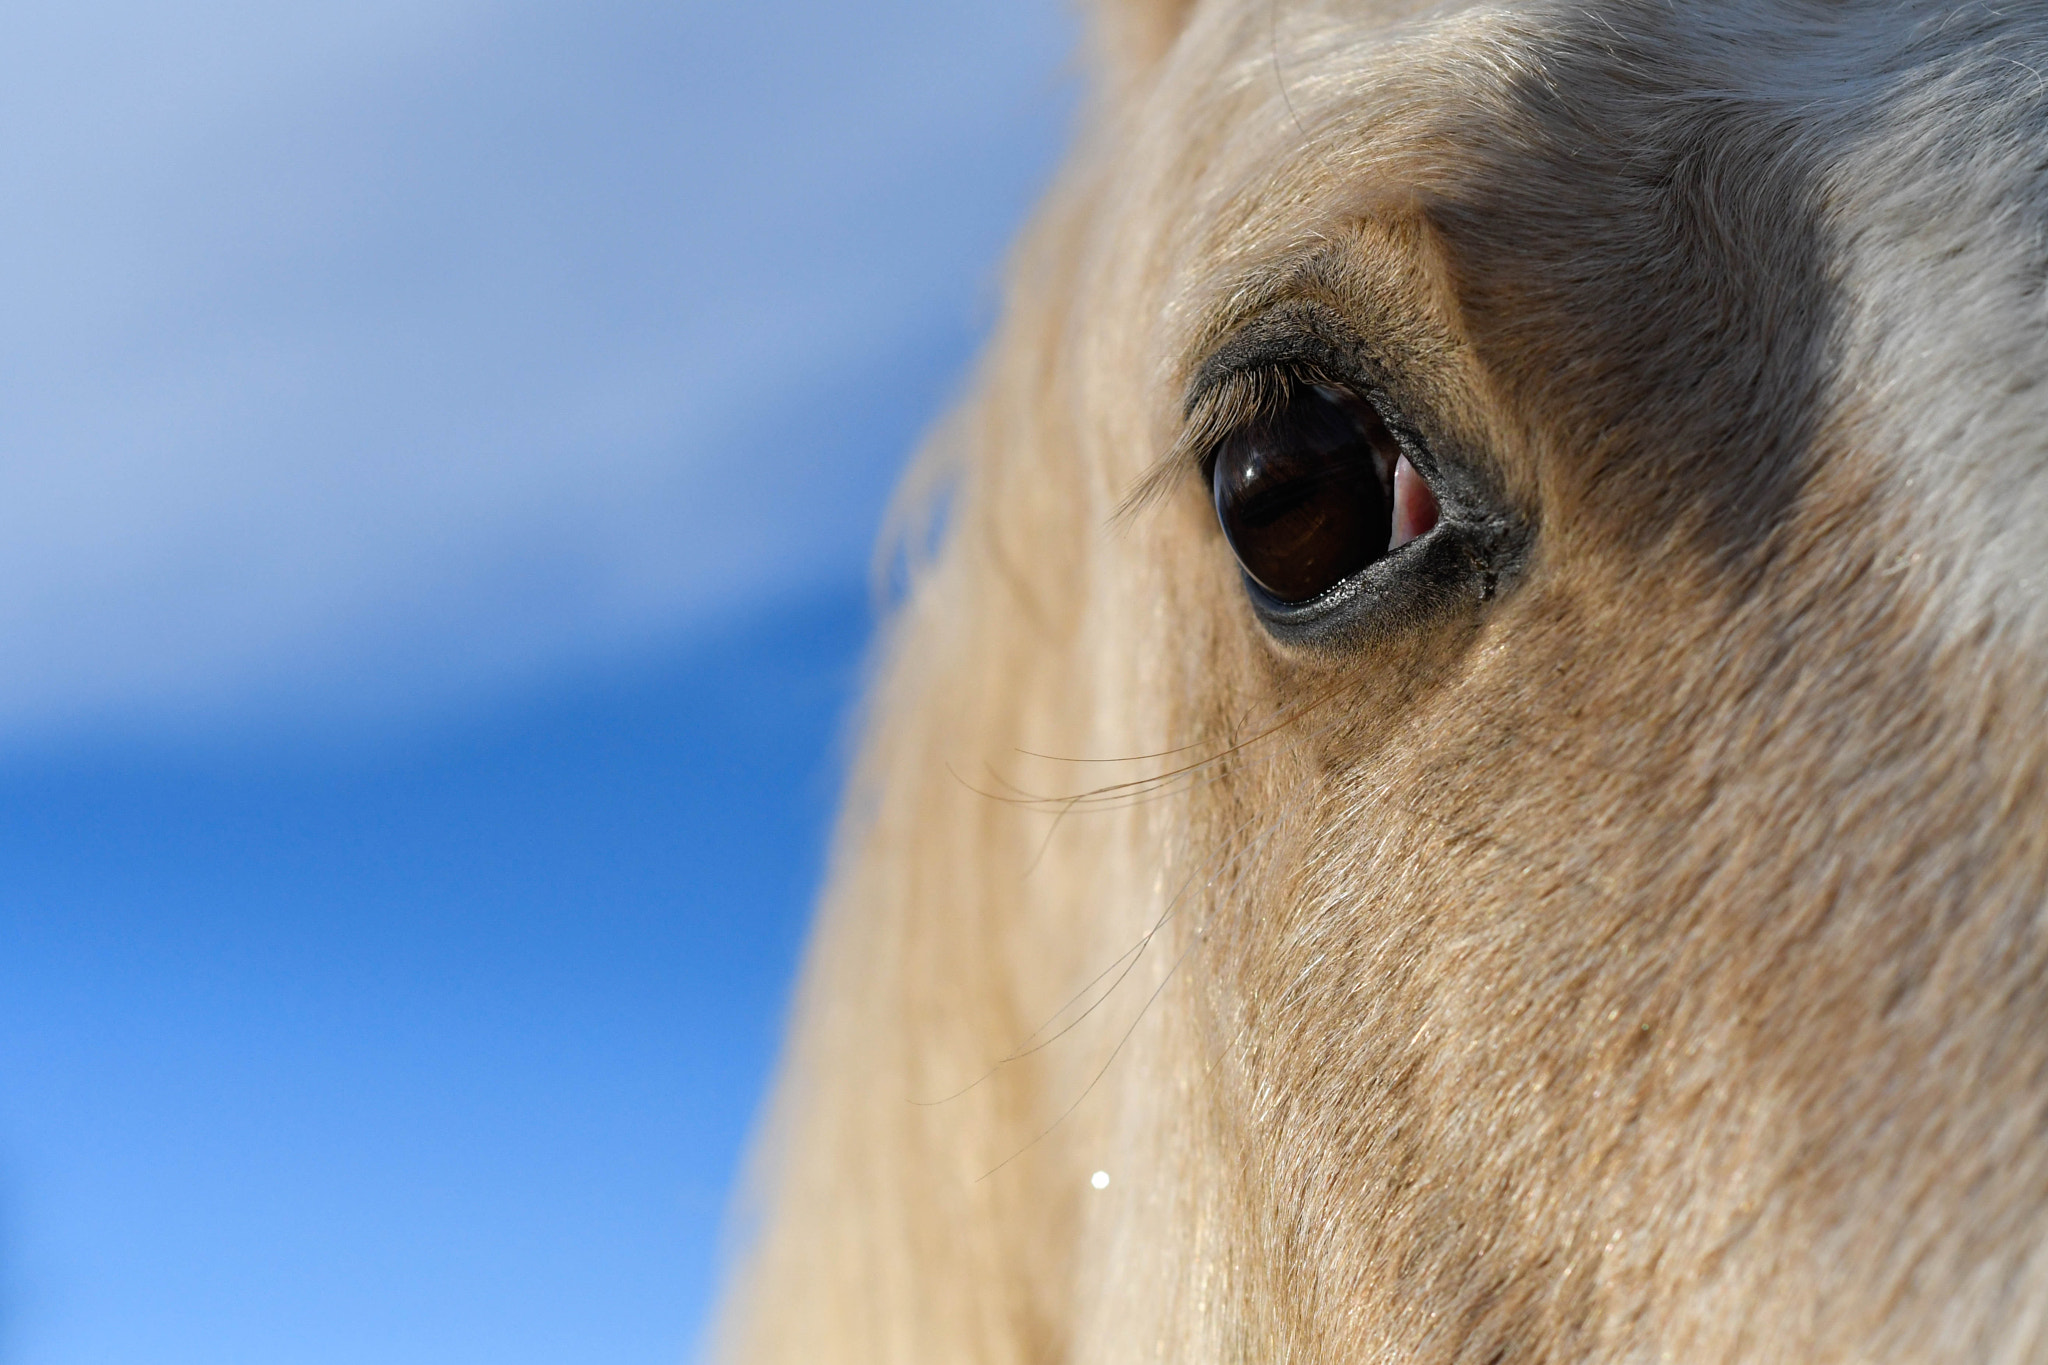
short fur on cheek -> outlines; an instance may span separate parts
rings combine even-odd
[[[1013,263],[1005,317],[968,402],[933,438],[901,509],[942,501],[948,532],[891,624],[743,1223],[750,1233],[715,1345],[732,1362],[2036,1361],[2048,1336],[2048,659],[2037,508],[2048,507],[2046,96],[2048,17],[2020,7],[1652,0],[1450,5],[1103,4],[1094,120]],[[1293,377],[1365,394],[1399,424],[1443,501],[1443,523],[1362,573],[1336,629],[1288,634],[1249,598],[1199,475],[1205,451]]]

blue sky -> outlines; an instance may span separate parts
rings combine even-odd
[[[0,1362],[673,1362],[687,1351],[711,1292],[719,1209],[764,1077],[819,863],[866,637],[866,549],[902,455],[954,391],[994,308],[996,262],[1055,160],[1071,106],[1071,21],[1053,4],[380,0],[321,7],[240,0],[37,2],[0,13],[0,658]]]

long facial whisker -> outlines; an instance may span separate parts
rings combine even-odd
[[[1044,1040],[1013,1053],[1010,1060],[1035,1053],[1069,1032],[1109,998],[1135,968],[1143,953],[1186,903],[1187,893],[1200,878],[1206,886],[1213,888],[1217,875],[1264,844],[1265,835],[1247,849],[1226,849],[1211,859],[1209,876],[1202,877],[1200,871],[1192,872],[1154,922],[1134,945],[1100,973],[1060,1010],[1025,1039],[1027,1044],[1051,1027],[1062,1015],[1112,972],[1118,962],[1129,961],[1106,992],[1072,1020]],[[1247,820],[1231,837],[1250,827],[1252,821]]]
[[[1045,753],[1013,746],[1013,753],[1050,762],[1070,764],[1113,764],[1143,762],[1171,757],[1201,747],[1199,741],[1152,753],[1120,757],[1071,757]]]
[[[1057,796],[1032,797],[1014,783],[1004,780],[1003,784],[1018,792],[1015,798],[984,792],[963,781],[965,785],[983,795],[1012,804],[1057,807],[1060,812],[1083,806],[1094,808],[1105,807],[1135,792],[1147,793],[1234,756],[1241,755],[1255,745],[1283,733],[1317,711],[1342,690],[1340,686],[1333,686],[1274,720],[1270,725],[1199,760],[1149,777],[1109,784],[1088,791]],[[1181,752],[1198,746],[1191,744],[1168,753]]]
[[[977,1178],[977,1183],[986,1180],[1049,1137],[1070,1117],[1099,1085],[1156,1003],[1195,950],[1207,941],[1207,921],[1189,937],[1187,945],[1169,967],[1082,1091],[1051,1123],[1001,1162]],[[1261,848],[1277,827],[1272,825],[1255,843],[1231,852],[1227,863],[1233,875],[1230,887],[1234,891],[1249,855]],[[1213,877],[1207,884],[1211,891],[1216,890]]]
[[[1174,979],[1180,967],[1202,941],[1197,934],[1171,966],[1082,1092],[1052,1123],[998,1164],[978,1177],[976,1184],[986,1180],[1039,1144],[1061,1126],[1089,1096],[1107,1073],[1159,997]]]
[[[1138,965],[1148,947],[1185,904],[1187,893],[1201,877],[1201,870],[1192,871],[1152,925],[1143,934],[1029,1034],[1018,1048],[995,1062],[978,1077],[950,1095],[932,1101],[911,1101],[922,1107],[943,1105],[968,1093],[1009,1066],[1050,1046],[1080,1025],[1112,997]],[[1106,990],[1055,1032],[1040,1038],[1085,999],[1113,973],[1115,977]],[[1215,855],[1210,865],[1214,869],[1244,855],[1242,850],[1226,850]],[[1232,834],[1233,839],[1253,823],[1249,819]],[[1208,881],[1213,885],[1214,871]]]

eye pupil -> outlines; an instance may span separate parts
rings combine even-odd
[[[1388,553],[1392,534],[1393,478],[1400,448],[1372,407],[1338,391],[1318,386],[1300,387],[1281,412],[1233,432],[1217,449],[1212,486],[1217,513],[1228,541],[1247,575],[1273,597],[1289,603],[1311,600]]]

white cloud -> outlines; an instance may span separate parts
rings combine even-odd
[[[0,24],[0,280],[10,313],[0,336],[0,741],[84,724],[217,716],[255,704],[316,714],[500,685],[506,677],[671,635],[736,600],[762,600],[857,566],[898,451],[870,433],[901,430],[986,293],[996,255],[1053,155],[1063,104],[1055,79],[1070,34],[1054,6],[968,6],[923,0],[870,10],[818,0],[541,4],[416,0],[335,7],[105,1],[11,12]]]

